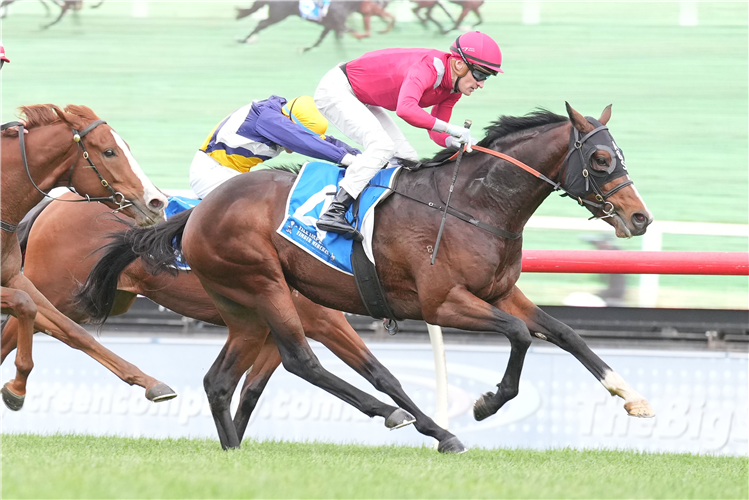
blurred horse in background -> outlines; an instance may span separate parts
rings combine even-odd
[[[348,33],[358,39],[370,36],[370,18],[374,15],[386,20],[388,27],[379,33],[389,32],[395,22],[395,18],[385,10],[386,2],[380,2],[368,0],[360,1],[332,0],[322,20],[313,20],[324,27],[319,39],[311,46],[302,49],[302,53],[319,46],[329,33],[333,31],[339,41],[343,34]],[[241,43],[251,43],[255,40],[254,36],[259,32],[286,19],[291,16],[301,16],[299,2],[295,1],[267,1],[258,0],[250,8],[237,8],[236,20],[252,15],[264,7],[268,6],[268,17],[258,23],[254,30],[245,37],[237,40]],[[356,12],[361,13],[364,18],[365,34],[360,34],[346,25],[349,15]]]
[[[484,0],[450,0],[451,2],[461,6],[461,12],[457,19],[452,16],[441,0],[412,0],[416,5],[412,10],[423,26],[427,27],[427,22],[430,21],[436,25],[441,33],[444,34],[456,29],[460,29],[461,24],[472,11],[478,19],[476,26],[484,22],[478,9],[484,4]],[[446,29],[432,16],[432,12],[435,7],[441,8],[449,18],[452,24],[452,28]],[[422,11],[426,12],[422,16]]]
[[[80,282],[84,281],[100,256],[98,250],[106,244],[110,234],[122,230],[124,224],[133,224],[132,219],[116,220],[105,205],[96,203],[77,205],[50,201],[39,205],[18,228],[18,237],[24,257],[24,274],[56,308],[75,322],[88,323],[90,318],[73,297]],[[176,313],[211,324],[225,326],[215,306],[194,274],[183,272],[173,275],[166,273],[153,275],[145,268],[142,260],[137,259],[123,272],[118,282],[112,315],[119,315],[127,312],[140,294]],[[341,312],[321,307],[294,290],[292,300],[304,324],[304,331],[308,337],[318,341],[356,371],[372,354]],[[273,339],[270,335],[247,373],[234,421],[240,443],[252,413],[269,379],[282,361]],[[94,339],[84,330],[75,330],[58,340],[87,354],[110,369],[124,381],[134,378],[137,367],[119,357]],[[412,423],[413,417],[403,410],[371,398],[371,416],[383,416],[386,426],[392,429]],[[20,324],[16,318],[9,318],[3,326],[0,347],[0,364],[17,345]],[[75,194],[65,193],[60,200],[81,200]]]
[[[43,29],[47,29],[56,24],[64,17],[67,12],[71,10],[77,12],[83,8],[83,1],[79,0],[49,0],[49,2],[57,6],[61,9],[60,13],[56,19],[50,23],[42,26]],[[3,0],[0,4],[0,17],[5,17],[7,14],[7,7],[19,0]],[[50,14],[50,10],[45,0],[39,0],[44,7],[48,16]],[[92,8],[98,8],[105,2],[102,0],[100,2],[92,6]]]

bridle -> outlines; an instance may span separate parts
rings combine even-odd
[[[554,191],[563,191],[562,196],[568,196],[576,200],[582,206],[592,209],[600,210],[604,215],[600,216],[593,215],[590,219],[604,219],[616,215],[615,206],[606,200],[615,193],[634,182],[630,178],[604,193],[595,178],[601,179],[601,185],[627,174],[623,154],[611,137],[606,126],[592,118],[586,117],[587,121],[593,125],[594,129],[581,137],[579,132],[572,124],[568,152],[565,158],[560,182],[555,182],[528,165],[510,156],[482,146],[473,145],[471,149],[494,156],[509,162],[552,186]],[[386,186],[371,186],[375,187],[384,187],[412,200],[447,213],[499,237],[510,239],[518,239],[523,233],[512,233],[503,229],[480,221],[468,213],[451,207],[440,197],[441,206],[432,202],[425,202]],[[600,150],[608,151],[611,156],[611,165],[604,171],[589,169],[587,165],[594,153]],[[458,157],[460,151],[441,161],[424,163],[418,162],[412,166],[404,166],[408,170],[438,167]],[[612,148],[604,144],[587,144],[591,137],[602,132],[608,136]],[[592,190],[595,194],[596,202],[584,198]],[[576,169],[580,170],[579,175],[575,175]],[[449,191],[455,189],[452,184]],[[585,185],[581,190],[578,185]],[[580,155],[574,155],[577,150]]]
[[[24,138],[24,124],[20,122],[9,122],[0,126],[0,131],[16,126],[18,127],[19,144],[23,165],[28,178],[35,189],[44,196],[57,201],[74,202],[93,202],[106,201],[114,203],[119,207],[113,213],[119,212],[133,205],[122,193],[115,190],[103,177],[91,159],[82,139],[90,132],[98,126],[107,122],[100,119],[93,122],[80,132],[72,127],[73,139],[78,145],[76,156],[69,170],[67,189],[84,199],[78,200],[60,200],[51,196],[39,188],[32,178],[27,160]],[[81,151],[83,152],[83,157],[96,174],[102,186],[108,189],[111,195],[107,197],[92,197],[87,194],[79,194],[72,184],[73,173]],[[18,226],[0,220],[0,229],[9,232],[15,232]]]
[[[634,183],[631,179],[626,180],[608,191],[604,192],[595,178],[602,179],[602,185],[627,174],[623,154],[607,131],[613,149],[603,144],[591,144],[586,147],[588,140],[596,134],[609,129],[588,116],[587,120],[596,127],[581,138],[578,130],[572,125],[569,149],[565,158],[560,182],[555,182],[531,167],[513,157],[475,144],[472,149],[500,158],[509,162],[551,185],[554,191],[563,191],[562,196],[568,196],[576,200],[579,205],[599,210],[605,215],[601,216],[592,215],[591,219],[603,219],[611,217],[616,214],[614,205],[607,200],[611,195]],[[600,150],[608,152],[611,158],[611,165],[604,171],[593,170],[587,167],[593,154]],[[574,171],[569,170],[574,157],[575,163],[578,158],[573,154],[579,151],[579,165],[573,165],[573,169],[580,169],[579,177],[574,175]],[[596,202],[584,198],[591,190],[591,186],[595,196]],[[579,189],[578,184],[584,184],[584,189]]]

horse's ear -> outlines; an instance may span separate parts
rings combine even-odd
[[[61,109],[57,106],[53,105],[49,105],[54,111],[60,119],[72,127],[75,127],[78,122],[77,117],[74,115],[66,112]]]
[[[604,125],[606,125],[609,120],[611,116],[611,112],[612,104],[609,104],[603,111],[601,116],[598,121]]]
[[[590,123],[578,112],[571,107],[568,102],[565,102],[568,115],[572,123],[579,131],[583,132],[587,129],[591,127]]]

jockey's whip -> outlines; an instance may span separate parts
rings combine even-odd
[[[442,218],[435,245],[433,255],[432,253],[431,265],[434,265],[436,258],[440,242],[444,229],[446,218],[451,197],[457,177],[459,166],[466,147],[465,143],[459,150],[453,175],[446,203],[443,212]],[[466,120],[464,124],[465,129],[470,129],[472,122],[471,120]]]

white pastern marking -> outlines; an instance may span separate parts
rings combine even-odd
[[[613,395],[617,395],[623,398],[627,402],[631,402],[643,400],[644,398],[636,391],[617,373],[612,370],[607,372],[603,380],[601,380],[602,385]]]
[[[127,145],[121,137],[112,129],[111,132],[117,144],[124,153],[129,163],[131,168],[138,178],[140,179],[144,189],[144,200],[147,202],[153,199],[158,199],[166,206],[168,200],[155,186],[145,174],[133,156]]]

